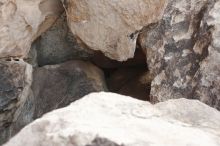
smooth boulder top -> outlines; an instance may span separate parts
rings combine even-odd
[[[196,100],[180,99],[172,100],[154,105],[153,105],[148,102],[138,100],[133,98],[112,93],[107,93],[101,92],[99,93],[92,93],[64,108],[56,110],[45,115],[39,119],[27,126],[6,144],[3,146],[21,146],[25,145],[38,146],[46,146],[50,145],[57,146],[93,146],[91,145],[102,146],[108,145],[118,146],[122,145],[127,146],[220,146],[220,113],[216,110]]]

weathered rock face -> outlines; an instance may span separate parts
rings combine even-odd
[[[31,121],[31,107],[27,106],[30,105],[33,100],[31,100],[31,94],[30,89],[32,78],[32,67],[26,63],[20,60],[21,61],[15,61],[11,60],[13,61],[0,61],[0,132],[0,143],[2,143],[7,140],[10,136],[14,135],[20,129]],[[25,115],[26,112],[30,112],[30,113]]]
[[[32,42],[43,32],[52,25],[57,18],[63,11],[62,3],[58,0],[28,0],[30,1],[22,0],[0,0],[0,58],[11,57],[22,57],[26,56],[30,48]]]
[[[63,107],[80,98],[92,92],[106,91],[106,87],[102,71],[90,63],[81,61],[70,61],[62,64],[47,66],[35,69],[33,75],[33,80],[32,89],[34,94],[36,107],[35,110],[35,114],[34,118],[38,118],[43,114],[58,108]]]
[[[32,67],[38,67],[38,65],[39,67],[37,58],[38,54],[37,51],[39,48],[39,39],[35,40],[32,44],[32,45],[28,54],[24,59],[24,61],[32,65]]]
[[[131,95],[135,98],[149,100],[148,92],[151,92],[151,102],[165,101],[169,99],[182,98],[198,99],[203,102],[220,110],[220,4],[220,0],[94,0],[0,0],[0,145],[14,135],[23,127],[35,119],[52,110],[63,107],[74,101],[71,106],[51,113],[27,127],[7,145],[47,145],[60,145],[101,146],[105,145],[124,146],[173,145],[184,146],[189,145],[194,146],[220,146],[220,113],[216,110],[209,107],[197,101],[184,99],[172,100],[154,105],[149,103],[110,93],[92,94],[79,101],[83,96],[92,92],[107,91],[104,78],[103,72],[91,63],[80,61],[68,61],[74,59],[87,59],[103,69],[108,80],[108,86],[111,91],[126,95]],[[33,84],[32,81],[32,67],[36,67],[33,74]],[[147,56],[148,68],[144,62]],[[44,66],[49,64],[58,64],[54,65]],[[32,65],[27,64],[24,60]],[[150,73],[147,72],[149,67]]]
[[[201,66],[196,75],[195,80],[199,80],[198,84],[197,84],[194,97],[220,110],[220,67],[219,69],[220,61],[220,12],[219,14],[220,6],[220,1],[218,1],[211,10],[208,15],[209,19],[207,20],[207,24],[214,27],[212,33],[212,42],[208,49],[208,55],[206,59],[205,59],[201,62]]]
[[[37,49],[37,54],[38,54],[37,58],[39,66],[49,65],[62,63],[70,60],[77,59],[81,59],[85,60],[89,58],[92,54],[92,51],[90,51],[82,46],[83,45],[78,44],[75,38],[70,31],[67,25],[66,18],[65,14],[63,14],[49,30],[42,34],[39,40]]]
[[[218,57],[213,57],[220,45],[215,40],[219,38],[218,33],[218,25],[219,15],[217,12],[218,2],[215,0],[177,0],[170,0],[165,11],[162,20],[148,26],[140,33],[139,42],[146,52],[148,65],[151,72],[155,77],[152,83],[152,89],[151,91],[152,101],[163,101],[174,98],[198,98],[212,106],[216,107],[219,102],[219,81],[216,80],[220,73],[216,66],[219,64]],[[209,22],[210,17],[215,21]],[[203,82],[209,82],[209,85],[208,85]],[[197,93],[202,95],[194,95]],[[211,81],[215,81],[212,84]]]
[[[220,113],[216,110],[198,101],[184,99],[172,100],[158,104],[154,106],[147,102],[140,101],[132,98],[110,93],[93,93],[65,108],[54,111],[48,114],[24,128],[20,133],[13,138],[6,144],[3,146],[21,146],[25,145],[38,146],[46,146],[50,145],[57,146],[73,146],[77,145],[84,146],[146,146],[152,145],[157,146],[184,146],[188,145],[193,146],[220,146]]]
[[[129,58],[133,57],[135,50],[136,44],[136,40],[138,35],[138,31],[142,29],[142,27],[154,22],[160,20],[166,5],[166,0],[122,0],[118,1],[112,0],[106,0],[102,1],[98,0],[67,0],[65,4],[66,4],[68,21],[69,26],[74,34],[88,46],[94,50],[99,50],[103,52],[108,57],[119,61],[123,61]]]

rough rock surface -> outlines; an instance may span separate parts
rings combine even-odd
[[[27,55],[33,41],[43,32],[52,25],[57,18],[63,11],[62,3],[58,0],[4,0],[0,0],[0,58],[11,57],[24,57]]]
[[[152,83],[151,95],[152,99],[151,100],[155,102],[160,101],[164,101],[168,99],[179,98],[196,98],[212,106],[219,108],[220,104],[219,99],[220,99],[219,94],[220,89],[219,86],[219,78],[220,72],[218,68],[219,60],[219,56],[218,51],[220,46],[217,40],[219,39],[219,19],[220,15],[218,12],[219,4],[219,0],[169,0],[168,4],[165,10],[162,20],[147,26],[144,29],[140,34],[138,41],[147,54],[147,62],[152,75],[155,77]]]
[[[207,22],[208,24],[209,25],[214,27],[212,33],[212,42],[208,49],[208,55],[206,59],[205,59],[201,62],[201,66],[196,75],[196,80],[199,80],[198,84],[197,84],[194,97],[220,110],[220,67],[219,69],[220,61],[220,12],[219,14],[220,6],[220,1],[218,1],[210,11],[208,16],[209,18]]]
[[[68,21],[69,26],[72,32],[89,47],[94,50],[98,50],[103,52],[108,57],[119,61],[123,61],[133,57],[135,51],[136,45],[136,40],[138,35],[138,31],[142,29],[142,27],[154,22],[160,20],[166,5],[166,0],[122,0],[118,1],[112,0],[102,0],[104,1],[96,0],[66,0],[65,6],[66,5]]]
[[[66,15],[64,13],[49,30],[42,34],[39,40],[37,49],[37,58],[39,66],[50,65],[62,63],[70,60],[77,59],[88,60],[92,54],[92,51],[84,47],[78,43],[77,42],[75,38],[72,34],[67,25],[66,19]]]
[[[63,107],[80,98],[92,92],[104,91],[108,90],[106,88],[103,72],[95,66],[88,62],[78,61],[71,61],[56,65],[50,65],[35,69],[33,75],[33,80],[32,89],[34,94],[35,102],[35,113],[34,118],[37,118],[50,111],[58,108]]]
[[[34,41],[31,46],[30,50],[28,54],[24,59],[24,61],[32,65],[32,67],[38,67],[39,65],[38,64],[37,55],[38,57],[37,49],[39,49],[39,39],[38,39]]]
[[[32,67],[26,63],[21,60],[16,60],[18,61],[13,60],[9,61],[2,61],[1,59],[0,64],[0,143],[2,143],[17,132],[24,126],[30,122],[31,120],[30,114],[23,115],[27,112],[31,112],[31,108],[27,105],[30,105],[33,100],[28,98],[31,98],[31,94],[30,89],[32,78]]]
[[[26,145],[37,146],[46,146],[50,145],[57,146],[126,146],[186,146],[220,146],[220,114],[217,110],[206,105],[198,101],[194,100],[181,99],[173,100],[158,104],[154,106],[147,102],[140,101],[129,97],[110,93],[93,93],[76,102],[65,108],[57,110],[45,115],[43,118],[39,119],[27,126],[17,135],[6,144],[3,146],[22,146]]]

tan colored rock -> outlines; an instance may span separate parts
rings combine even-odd
[[[14,57],[14,56],[22,58],[26,56],[29,51],[32,42],[43,32],[52,25],[57,18],[63,11],[62,3],[58,0],[27,0],[29,1],[23,0],[0,0],[0,58],[10,57],[10,56]]]
[[[142,29],[142,27],[154,22],[160,20],[166,5],[166,0],[122,0],[118,1],[112,0],[102,0],[104,1],[96,0],[67,0],[66,4],[67,10],[67,14],[69,26],[74,34],[88,46],[94,50],[99,50],[103,52],[108,57],[119,61],[123,61],[133,57],[135,52],[136,44],[136,40],[138,35],[138,31]]]
[[[133,98],[111,93],[95,93],[84,97],[84,98],[73,103],[69,106],[52,112],[46,115],[27,126],[17,135],[6,144],[3,146],[75,146],[220,146],[220,112],[198,101],[185,99],[172,100],[154,105],[147,102],[134,99]]]

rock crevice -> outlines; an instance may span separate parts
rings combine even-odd
[[[160,146],[164,144],[177,145],[185,144],[200,145],[198,141],[188,141],[182,137],[186,136],[194,140],[195,136],[191,132],[199,135],[203,141],[201,145],[219,145],[219,124],[215,121],[219,120],[219,112],[197,101],[186,99],[197,99],[210,106],[220,110],[220,71],[219,67],[220,61],[220,0],[27,0],[0,0],[0,144],[5,142],[32,121],[55,109],[64,107],[73,102],[71,106],[62,110],[74,108],[72,113],[64,112],[64,115],[80,118],[85,115],[91,118],[91,123],[82,120],[83,124],[79,124],[77,120],[66,119],[56,111],[49,115],[56,117],[53,122],[49,119],[34,123],[22,130],[21,135],[27,132],[31,135],[37,137],[26,142],[31,144],[52,145],[80,145],[91,146],[95,145],[136,146],[146,146],[155,143]],[[169,134],[168,141],[164,140],[163,132],[153,125],[154,122],[161,124],[161,122],[167,126],[161,128],[170,133],[169,127],[176,129]],[[113,92],[142,100],[129,99],[129,101],[123,96],[104,93],[90,95],[81,100],[82,97],[92,92],[101,92],[99,91]],[[77,128],[72,131],[75,135],[68,135],[68,120]],[[109,134],[106,129],[101,127],[105,122],[113,128],[114,135]],[[146,131],[141,131],[132,126],[133,122]],[[183,130],[183,136],[178,137],[174,133]],[[148,135],[147,130],[156,131],[156,135]],[[47,136],[48,129],[52,130],[53,138]],[[42,141],[42,136],[46,143],[34,143],[35,139]],[[58,129],[64,140],[54,133]],[[83,125],[87,128],[92,135],[84,132]],[[33,129],[37,130],[41,135],[35,135]],[[181,139],[182,141],[171,141],[172,138]],[[137,136],[127,133],[136,131]],[[161,141],[154,141],[158,135]],[[102,125],[94,128],[94,123]],[[121,119],[126,125],[120,125]],[[157,104],[153,106],[146,101]],[[110,96],[105,99],[100,96]],[[119,115],[119,120],[113,116]],[[67,132],[68,137],[61,132]],[[124,136],[123,130],[128,131]],[[21,137],[19,135],[11,141]],[[143,134],[150,136],[143,138]],[[143,107],[149,108],[147,112]],[[86,123],[92,127],[86,127]],[[116,137],[122,136],[122,140]],[[97,120],[102,119],[103,123]],[[77,105],[82,103],[82,107]],[[91,115],[87,115],[91,111]]]

